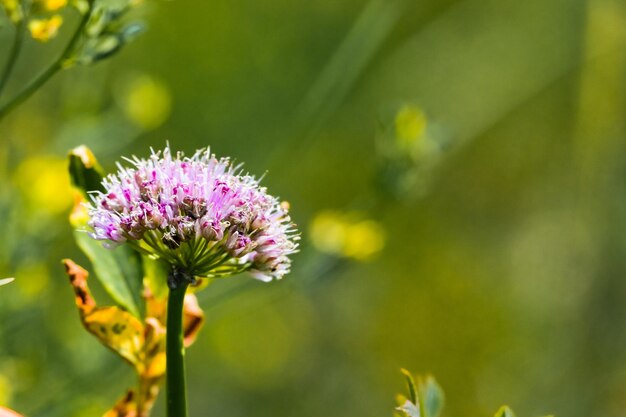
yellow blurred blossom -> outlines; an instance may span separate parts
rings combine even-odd
[[[43,0],[44,6],[47,10],[52,11],[54,11],[64,7],[67,5],[67,0]]]
[[[22,20],[23,16],[22,8],[21,4],[19,0],[0,0],[0,5],[5,11],[10,20],[14,23],[16,23]]]
[[[78,191],[74,191],[74,205],[70,214],[69,218],[71,226],[78,227],[84,226],[88,222],[89,218],[88,210],[85,206],[83,197]]]
[[[318,214],[313,220],[310,232],[312,242],[317,249],[323,252],[359,260],[366,260],[382,250],[385,243],[385,231],[377,221],[355,219],[356,215],[349,213],[342,213],[326,211]]]
[[[310,237],[315,247],[322,252],[337,254],[342,254],[345,241],[345,237],[347,234],[347,224],[338,213],[330,212],[322,212],[315,217],[310,228]]]
[[[64,158],[52,156],[38,156],[24,160],[18,167],[15,174],[15,181],[32,209],[39,212],[46,212],[54,215],[64,213],[70,206],[72,202],[72,194],[67,171],[67,164]]]
[[[141,75],[131,80],[125,90],[122,100],[122,107],[129,119],[139,126],[147,130],[156,128],[162,124],[169,117],[171,109],[171,97],[168,89],[163,83],[147,75]]]
[[[35,11],[35,15],[38,11],[38,13],[42,13],[48,11],[56,11],[64,7],[68,4],[68,0],[33,0],[33,8]]]
[[[403,147],[407,146],[411,146],[417,141],[423,137],[427,126],[427,120],[425,114],[419,107],[412,105],[406,105],[400,109],[395,118],[395,128],[396,136],[399,145]]]
[[[382,250],[384,246],[384,231],[381,226],[377,222],[370,220],[366,220],[348,226],[348,232],[345,238],[344,252],[345,256],[357,259],[366,259]]]
[[[46,42],[56,36],[60,27],[63,22],[63,18],[59,15],[55,15],[49,18],[39,19],[34,19],[29,22],[28,25],[29,30],[33,39],[43,42]]]

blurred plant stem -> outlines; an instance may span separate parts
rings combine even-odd
[[[0,121],[8,114],[26,100],[41,87],[60,70],[66,66],[68,61],[71,57],[84,29],[92,14],[94,0],[88,0],[88,6],[68,43],[63,51],[55,61],[6,103],[0,107]],[[16,39],[4,72],[3,77],[0,82],[0,94],[10,75],[11,71],[17,60],[21,43],[21,38],[23,37],[22,22],[16,26]]]
[[[0,97],[4,89],[17,61],[21,48],[23,42],[24,34],[24,18],[16,24],[15,29],[15,33],[9,54],[7,60],[0,76]]]
[[[185,295],[188,284],[188,282],[180,282],[170,288],[168,297],[167,316],[166,347],[166,401],[167,417],[187,417],[186,385],[184,355],[185,357],[185,349],[183,343],[183,310]]]

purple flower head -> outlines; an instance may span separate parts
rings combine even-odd
[[[166,261],[174,267],[183,268],[193,276],[206,277],[224,277],[245,271],[262,280],[280,279],[290,271],[289,255],[296,252],[298,237],[288,214],[288,205],[269,195],[254,177],[244,174],[226,158],[218,159],[207,149],[199,150],[190,158],[180,153],[173,157],[167,146],[163,151],[153,152],[149,159],[126,159],[132,165],[126,168],[118,164],[118,172],[108,176],[102,181],[105,191],[92,194],[92,203],[88,205],[92,238],[104,241],[104,246],[113,247],[126,242],[141,252]]]

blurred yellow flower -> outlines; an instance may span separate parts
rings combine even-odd
[[[0,5],[5,11],[10,20],[14,23],[16,23],[22,20],[23,16],[22,8],[20,2],[17,0],[0,0]]]
[[[121,105],[128,118],[137,125],[147,130],[156,128],[162,124],[169,117],[171,109],[171,97],[168,89],[163,83],[147,75],[142,75],[131,80],[124,92]]]
[[[395,118],[395,130],[398,143],[401,147],[411,146],[423,136],[425,132],[427,124],[427,120],[425,114],[419,107],[412,105],[406,105],[400,109]]]
[[[67,5],[67,0],[43,0],[44,6],[47,10],[52,11],[54,11],[64,7]]]
[[[71,212],[69,218],[71,225],[75,227],[79,227],[86,224],[89,220],[89,216],[88,211],[84,204],[85,202],[82,196],[78,191],[74,191],[74,204]]]
[[[40,212],[46,212],[53,215],[61,214],[67,211],[72,202],[72,194],[67,171],[67,164],[64,158],[60,158],[53,156],[38,156],[24,160],[18,167],[15,174],[15,182],[22,192],[28,204],[30,209]]]
[[[30,32],[33,39],[43,42],[47,42],[48,41],[57,35],[59,29],[63,22],[63,18],[59,15],[55,15],[47,19],[35,19],[31,20],[28,24],[28,28]]]
[[[310,235],[313,245],[322,252],[358,260],[365,260],[372,257],[383,249],[385,242],[385,232],[383,228],[378,222],[371,220],[358,220],[357,216],[351,213],[342,213],[326,211],[318,214],[313,220],[310,230]]]
[[[345,237],[344,255],[355,259],[362,260],[369,258],[383,249],[385,240],[385,234],[383,229],[378,222],[370,220],[366,220],[352,224],[347,228],[348,232]]]
[[[343,252],[348,225],[339,214],[332,212],[322,212],[315,216],[311,225],[309,235],[315,247],[322,252],[341,255]]]

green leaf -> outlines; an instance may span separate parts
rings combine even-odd
[[[146,284],[156,299],[162,299],[167,297],[168,293],[167,280],[168,282],[168,264],[160,260],[156,260],[144,255],[141,257],[143,262],[144,276]]]
[[[409,390],[410,400],[415,404],[419,403],[418,402],[417,391],[415,382],[413,377],[409,371],[403,368],[400,369],[401,373],[406,377]]]
[[[114,249],[107,249],[103,247],[101,242],[94,240],[85,232],[87,217],[80,214],[72,216],[72,224],[77,229],[74,233],[77,244],[93,264],[95,274],[107,292],[117,303],[137,317],[141,317],[144,310],[142,293],[143,289],[143,271],[141,259],[139,254],[127,246],[121,246]],[[70,151],[69,156],[69,171],[72,183],[82,194],[84,198],[88,198],[88,192],[99,190],[103,191],[102,180],[103,176],[102,171],[93,153],[86,146],[80,146]]]
[[[70,151],[68,156],[69,160],[69,172],[72,184],[82,193],[84,198],[89,199],[88,192],[93,191],[103,191],[102,180],[103,176],[102,171],[95,157],[89,148],[85,146],[80,146]]]
[[[120,246],[113,249],[107,249],[103,247],[101,242],[94,240],[85,231],[75,230],[74,235],[78,245],[81,249],[92,262],[95,274],[109,295],[121,306],[140,319],[144,310],[144,301],[142,297],[143,285],[143,270],[140,254],[127,246]]]
[[[515,417],[515,415],[511,409],[507,406],[502,406],[496,413],[494,417]]]
[[[140,22],[132,22],[126,26],[121,30],[120,34],[123,40],[127,43],[143,33],[145,30],[145,25]]]
[[[104,34],[93,40],[88,43],[83,58],[91,64],[109,57],[118,52],[124,44],[124,39],[119,34],[113,33]]]
[[[444,403],[444,395],[443,391],[432,376],[427,376],[425,382],[419,384],[419,388],[421,407],[424,412],[424,417],[438,417],[441,413]]]
[[[403,404],[395,409],[402,412],[408,417],[420,417],[420,412],[418,408],[415,404],[408,400]]]

